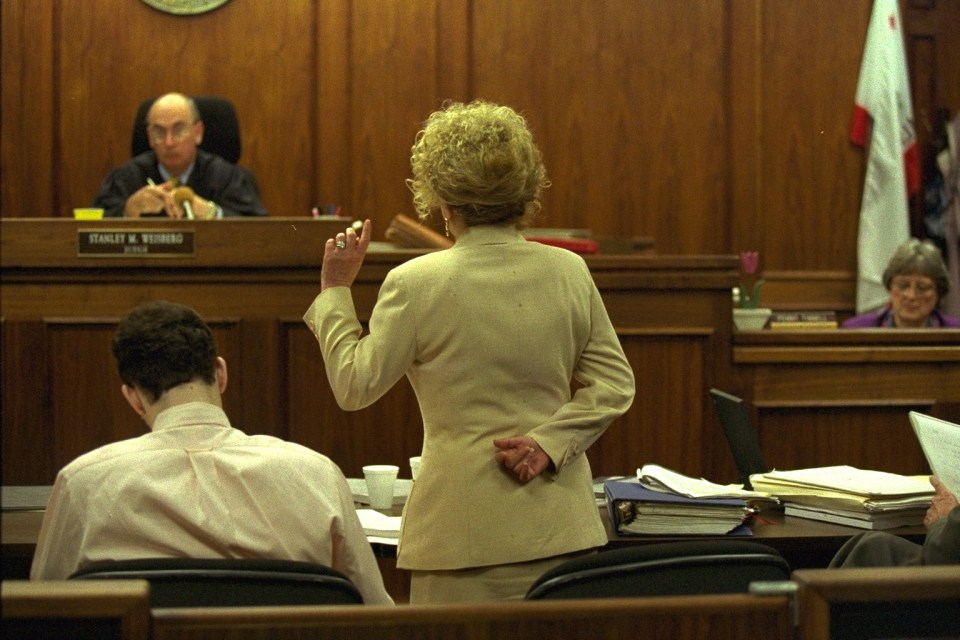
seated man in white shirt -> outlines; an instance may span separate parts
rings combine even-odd
[[[63,579],[96,561],[154,557],[257,558],[296,560],[325,565],[344,573],[358,587],[366,604],[393,604],[355,510],[352,495],[342,471],[327,457],[300,445],[265,435],[248,435],[231,427],[220,400],[227,383],[227,363],[219,356],[210,329],[191,308],[166,302],[154,302],[137,307],[121,323],[112,344],[125,399],[151,430],[143,436],[106,445],[73,460],[58,474],[41,528],[30,579]]]

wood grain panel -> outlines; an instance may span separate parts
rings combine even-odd
[[[411,211],[410,194],[403,181],[410,175],[409,164],[410,149],[421,123],[447,96],[441,95],[437,71],[438,59],[449,54],[439,49],[438,34],[445,28],[439,22],[438,2],[431,0],[412,3],[399,0],[359,0],[351,3],[349,66],[350,105],[349,110],[350,133],[349,146],[350,192],[343,195],[351,205],[344,213],[357,218],[378,218],[378,238],[395,213]]]
[[[726,165],[725,8],[719,3],[644,2],[642,7],[628,0],[586,3],[570,0],[550,3],[544,11],[531,11],[530,5],[505,0],[474,3],[474,88],[477,96],[510,104],[525,112],[539,141],[553,185],[544,195],[543,226],[592,227],[596,233],[655,236],[658,250],[667,254],[708,253],[722,248],[714,226],[723,228],[728,211]]]
[[[53,442],[56,426],[47,415],[51,394],[50,383],[45,366],[49,359],[44,324],[38,320],[13,322],[2,318],[3,349],[0,353],[0,372],[4,383],[2,389],[2,441],[3,463],[0,467],[4,484],[50,484],[60,468],[45,449],[41,455],[34,455],[46,443]]]
[[[775,469],[791,469],[838,465],[850,465],[864,469],[873,469],[909,475],[931,473],[907,418],[907,410],[930,411],[930,405],[917,404],[910,406],[842,406],[810,407],[799,409],[760,409],[757,428],[765,461]]]
[[[654,640],[694,640],[708,637],[739,638],[757,635],[774,638],[788,638],[793,632],[790,620],[789,599],[784,596],[762,597],[734,594],[723,595],[555,601],[532,601],[389,607],[271,607],[171,609],[153,611],[153,637],[157,640],[295,640],[320,637],[331,640],[513,640],[535,638],[590,638],[594,640],[616,640],[635,635]]]
[[[637,395],[633,405],[623,417],[616,421],[587,453],[595,475],[617,475],[632,472],[647,462],[654,462],[683,473],[700,474],[703,468],[702,447],[709,446],[704,440],[704,394],[701,383],[689,382],[706,380],[708,364],[705,360],[705,336],[660,335],[656,336],[620,338],[636,378]]]
[[[773,270],[809,268],[856,271],[856,236],[863,179],[863,154],[848,141],[848,133],[871,1],[859,0],[852,2],[763,2],[761,78],[763,96],[759,138],[761,194],[759,205],[764,227],[764,268]],[[824,38],[825,26],[838,37]]]
[[[285,348],[288,356],[286,376],[288,381],[287,394],[284,399],[288,412],[290,438],[332,458],[349,477],[362,477],[363,464],[394,464],[409,473],[408,458],[420,454],[422,442],[422,422],[417,401],[405,377],[395,387],[370,407],[357,411],[344,411],[338,407],[329,386],[317,340],[305,325],[287,325],[284,332]]]
[[[56,187],[61,149],[54,134],[59,93],[54,86],[56,63],[53,42],[55,35],[53,3],[49,2],[14,1],[0,2],[0,136],[0,216],[19,215],[40,217],[59,214],[59,194]]]

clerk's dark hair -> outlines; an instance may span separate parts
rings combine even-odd
[[[169,389],[196,379],[211,385],[215,380],[216,344],[210,329],[193,309],[183,305],[162,301],[145,303],[133,309],[120,324],[112,344],[112,352],[116,359],[119,376],[125,385],[134,387],[147,394],[151,402],[155,402]]]

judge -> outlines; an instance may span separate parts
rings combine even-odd
[[[93,206],[104,209],[105,216],[136,218],[147,215],[158,215],[173,218],[211,219],[232,216],[266,216],[268,212],[260,201],[257,188],[250,174],[221,157],[198,148],[204,136],[204,125],[194,99],[179,93],[170,93],[158,98],[149,109],[145,124],[150,150],[134,157],[108,174],[94,199]]]

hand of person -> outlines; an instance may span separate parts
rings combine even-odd
[[[956,496],[947,489],[945,485],[935,476],[931,476],[930,481],[936,492],[926,513],[924,519],[923,524],[928,528],[941,519],[947,516],[954,508],[958,506],[958,500]]]
[[[183,218],[183,210],[178,206],[173,197],[174,184],[171,180],[158,185],[146,185],[132,194],[125,203],[124,212],[124,217],[138,218],[144,213],[150,213],[164,211],[169,218]]]
[[[354,228],[347,228],[345,232],[338,233],[336,237],[328,239],[325,244],[321,275],[321,291],[331,287],[343,286],[350,287],[357,275],[361,266],[370,242],[372,225],[368,218],[363,224],[359,239]]]
[[[517,436],[513,437],[495,439],[493,443],[498,450],[495,456],[496,461],[508,470],[513,472],[522,482],[527,482],[534,478],[544,471],[552,462],[549,457],[532,437],[525,436]]]

